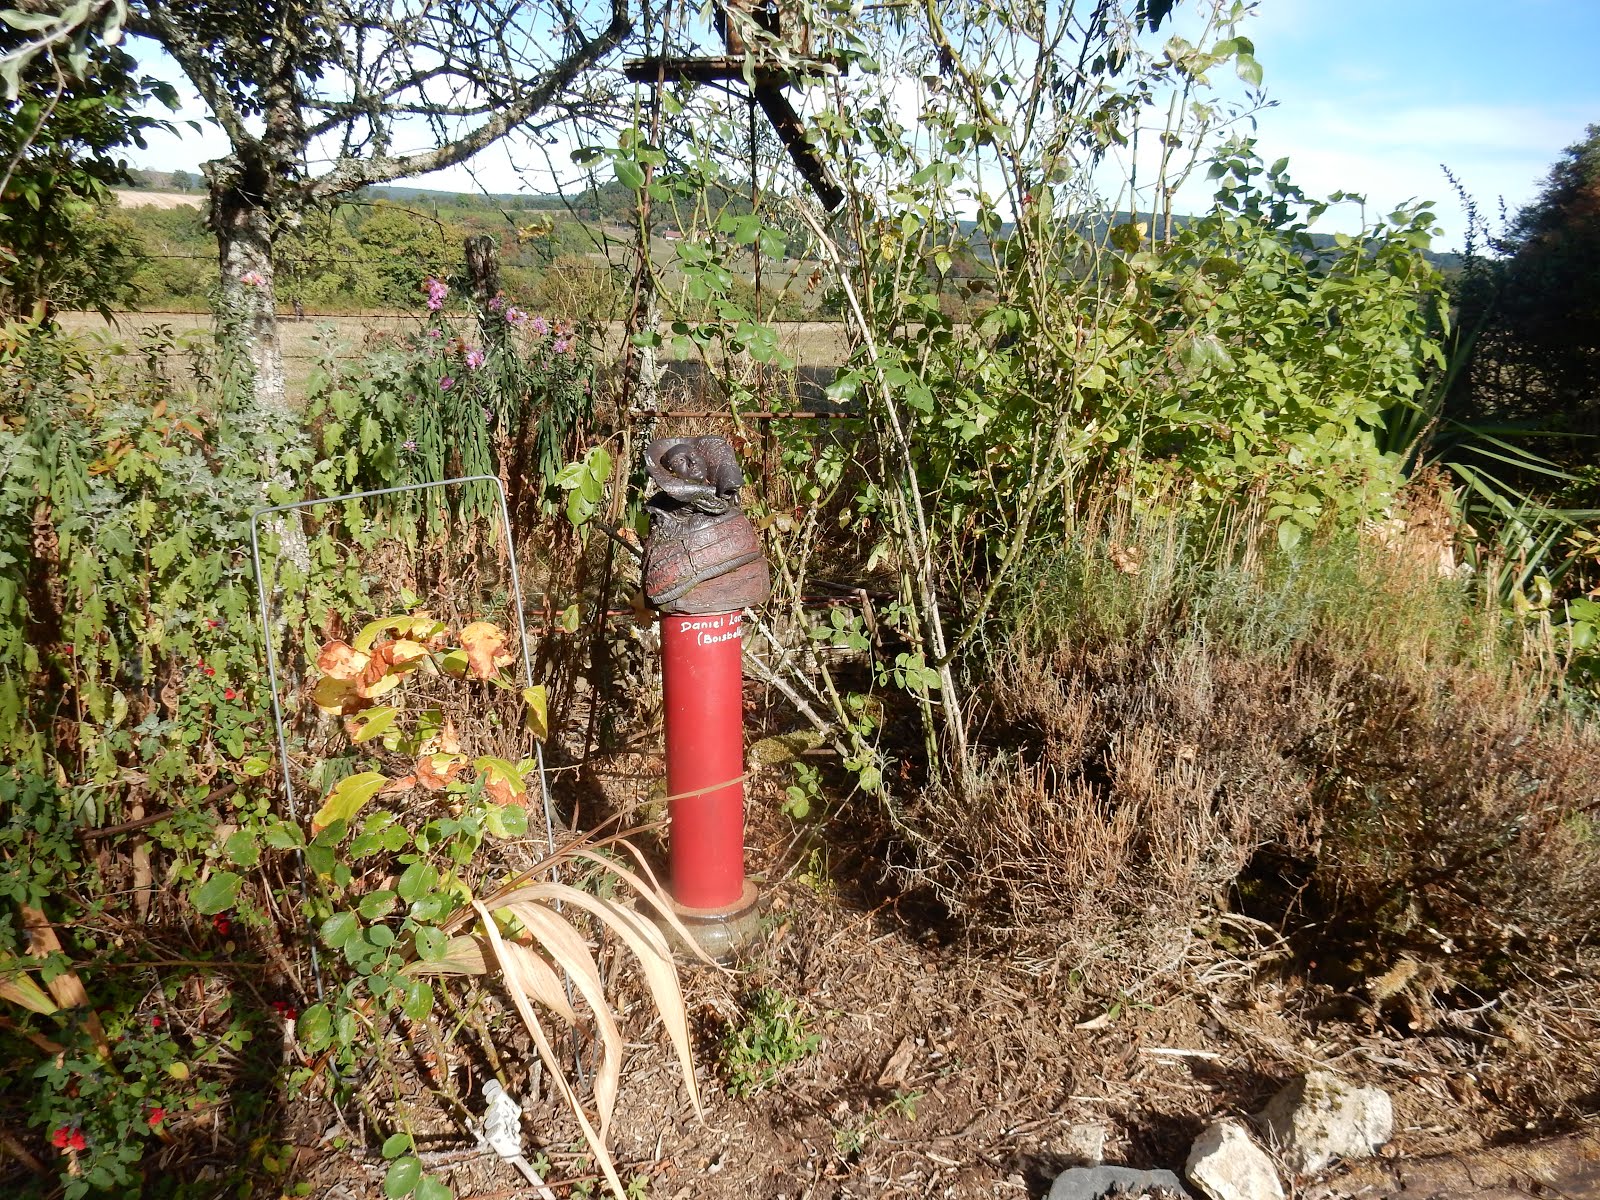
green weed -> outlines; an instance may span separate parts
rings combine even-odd
[[[771,1086],[784,1067],[808,1058],[820,1045],[820,1037],[807,1031],[805,1019],[796,1001],[769,987],[756,990],[745,1002],[743,1020],[726,1031],[719,1046],[717,1065],[729,1093],[737,1097],[749,1096]]]

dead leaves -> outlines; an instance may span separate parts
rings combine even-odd
[[[660,927],[629,904],[600,897],[559,882],[529,884],[472,903],[490,954],[480,957],[480,943],[471,940],[454,966],[471,973],[497,967],[507,991],[576,1120],[604,1177],[619,1197],[625,1193],[604,1140],[619,1097],[624,1042],[587,938],[572,921],[575,910],[588,914],[633,953],[665,1033],[682,1068],[684,1085],[697,1112],[702,1111],[691,1056],[688,1016],[670,946]],[[602,1057],[593,1081],[596,1122],[592,1124],[553,1050],[541,1009],[570,1025],[578,1020],[563,977],[591,1011]],[[574,849],[571,859],[592,861],[611,873],[692,948],[692,941],[656,889],[613,859],[603,858],[586,849]],[[516,938],[501,932],[501,922],[522,927]],[[436,962],[423,969],[432,974],[452,973]],[[637,856],[625,842],[620,847]]]
[[[465,753],[455,723],[437,707],[425,708],[408,721],[397,691],[413,673],[492,682],[501,687],[512,687],[501,672],[516,661],[505,630],[490,621],[471,621],[453,639],[449,627],[425,611],[368,622],[350,643],[336,638],[321,645],[315,664],[320,673],[308,696],[323,713],[343,718],[345,731],[353,745],[377,743],[372,749],[404,754],[415,761],[409,772],[395,777],[372,771],[361,773],[359,786],[346,780],[328,791],[312,823],[314,834],[337,820],[350,820],[372,797],[419,789],[436,794],[481,780],[484,795],[495,804],[525,806],[528,794],[522,768],[504,759],[485,756],[474,760]],[[545,691],[542,685],[523,689],[524,727],[542,741],[549,735]],[[393,696],[390,703],[374,706],[374,700]]]
[[[469,669],[478,680],[488,680],[498,675],[502,667],[509,666],[516,658],[506,647],[506,634],[497,626],[491,623],[479,621],[471,623],[462,629],[460,636],[461,647],[467,656]]]
[[[470,674],[479,681],[500,681],[501,670],[515,662],[516,656],[508,647],[508,635],[492,622],[474,621],[460,631],[458,647],[450,644],[448,627],[425,612],[388,618],[368,623],[351,643],[336,639],[322,645],[315,662],[322,676],[312,688],[311,699],[326,714],[350,717],[370,706],[371,702],[397,689],[408,674],[419,669],[460,678]]]

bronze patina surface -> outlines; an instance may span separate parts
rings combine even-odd
[[[682,615],[732,611],[764,603],[770,592],[770,578],[756,530],[738,506],[738,492],[744,480],[731,446],[722,437],[656,439],[645,449],[646,470],[660,491],[647,502],[652,527],[644,551],[644,591],[651,605],[664,612]]]

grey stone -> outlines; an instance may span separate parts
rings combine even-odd
[[[1086,1166],[1098,1166],[1103,1163],[1107,1131],[1106,1127],[1096,1124],[1076,1124],[1071,1126],[1061,1145],[1062,1155]]]
[[[1284,1194],[1274,1166],[1270,1158],[1252,1139],[1244,1127],[1236,1121],[1216,1121],[1204,1129],[1191,1148],[1186,1167],[1187,1176],[1209,1200],[1284,1200]]]
[[[1121,1188],[1124,1192],[1157,1186],[1165,1188],[1186,1200],[1194,1199],[1172,1172],[1165,1170],[1139,1170],[1125,1167],[1100,1165],[1091,1167],[1074,1167],[1058,1175],[1046,1200],[1100,1200],[1113,1188]]]
[[[1336,1158],[1354,1161],[1368,1157],[1393,1136],[1393,1114],[1390,1096],[1380,1088],[1360,1087],[1328,1071],[1311,1071],[1279,1092],[1256,1118],[1266,1138],[1290,1170],[1303,1175],[1320,1171]]]

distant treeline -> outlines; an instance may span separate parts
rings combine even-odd
[[[631,277],[627,269],[636,199],[632,191],[614,182],[569,195],[478,195],[399,187],[368,188],[331,210],[314,214],[278,240],[276,290],[281,309],[318,313],[411,309],[419,305],[427,277],[451,278],[461,271],[464,238],[488,233],[500,245],[502,282],[507,295],[533,310],[600,320],[624,316]],[[218,282],[215,241],[205,222],[203,180],[194,172],[135,171],[136,188],[194,194],[201,206],[140,206],[101,210],[99,235],[123,256],[125,286],[114,307],[204,309]],[[838,312],[824,291],[797,284],[811,268],[785,256],[805,253],[797,238],[776,261],[768,259],[762,312],[777,320],[827,319]],[[969,244],[935,286],[949,315],[969,319],[985,302],[981,281],[991,273],[990,246],[980,231],[964,221],[955,232]],[[655,224],[657,264],[672,283],[675,228],[668,219]],[[749,266],[732,279],[736,298],[748,303],[754,288]],[[1085,236],[1101,241],[1111,225],[1130,217],[1108,214]],[[1459,265],[1456,255],[1429,255],[1447,273]],[[736,214],[748,211],[748,202],[729,195],[726,209]],[[1332,246],[1333,234],[1313,234],[1316,246]],[[1180,228],[1192,218],[1175,217]]]

